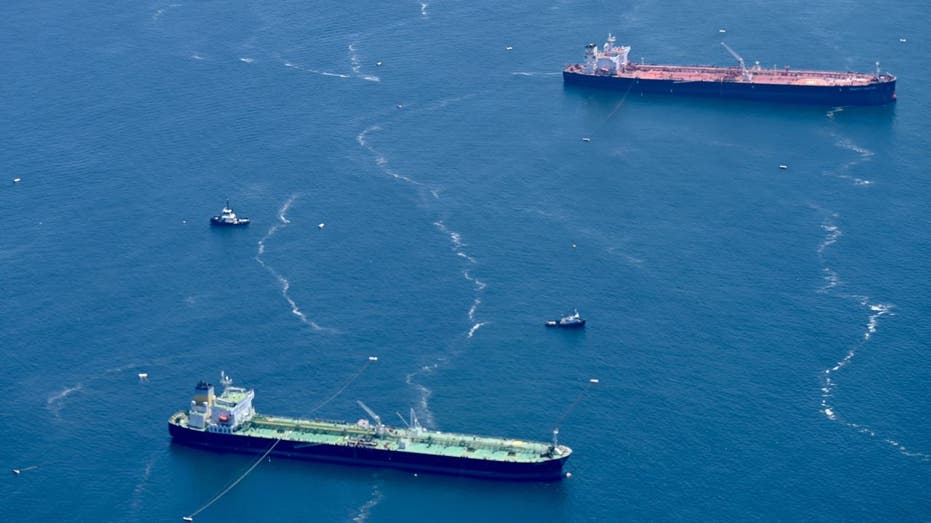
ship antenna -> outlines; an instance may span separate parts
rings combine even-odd
[[[233,382],[232,378],[230,376],[226,375],[224,371],[222,370],[221,369],[220,376],[220,380],[221,384],[225,387],[229,387]]]

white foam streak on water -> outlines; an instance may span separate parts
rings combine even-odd
[[[357,135],[357,142],[374,156],[376,164],[383,173],[396,180],[402,181],[420,187],[427,187],[426,185],[407,176],[398,173],[392,169],[389,165],[387,158],[370,145],[367,138],[370,133],[381,131],[381,126],[373,125],[365,129]],[[430,189],[436,199],[438,196],[434,189]]]
[[[332,329],[326,328],[320,326],[305,314],[289,294],[290,282],[273,268],[264,261],[263,256],[265,252],[266,242],[280,230],[291,223],[286,216],[287,212],[299,195],[292,195],[285,202],[279,210],[277,217],[278,217],[279,223],[272,225],[266,233],[258,242],[258,247],[255,260],[275,278],[281,287],[281,295],[289,305],[292,313],[303,323],[318,332],[336,332]]]
[[[289,61],[283,61],[282,64],[286,67],[301,71],[328,77],[344,78],[345,79],[351,78],[351,75],[339,73],[335,73],[306,67],[293,63]]]
[[[471,338],[478,329],[487,324],[487,322],[478,322],[473,325],[470,329],[467,334],[467,338]]]
[[[61,408],[61,403],[69,396],[76,392],[82,390],[82,385],[78,384],[72,387],[68,387],[57,393],[50,396],[47,400],[47,408],[58,418]]]
[[[844,233],[833,221],[839,216],[835,213],[830,213],[820,227],[827,234],[817,248],[817,253],[822,266],[825,281],[825,285],[818,289],[819,293],[829,294],[843,299],[856,301],[860,305],[867,308],[871,311],[861,340],[848,350],[844,357],[829,368],[824,370],[821,391],[822,395],[820,405],[821,411],[828,420],[840,423],[847,427],[867,436],[879,439],[884,443],[894,448],[905,456],[923,461],[931,461],[931,455],[910,450],[896,440],[881,437],[873,430],[867,426],[843,419],[838,413],[835,406],[830,403],[836,386],[833,375],[851,364],[859,350],[869,342],[877,331],[880,318],[885,315],[895,315],[892,311],[895,305],[886,303],[871,303],[869,296],[836,293],[832,290],[840,285],[840,279],[836,272],[826,265],[824,254],[826,249],[837,242]]]
[[[364,80],[375,82],[380,82],[380,77],[373,75],[367,75],[362,73],[360,60],[356,46],[356,42],[348,44],[348,48],[350,61],[350,65],[353,72],[353,75]]]
[[[427,185],[393,170],[387,157],[370,144],[369,134],[383,130],[381,126],[373,124],[367,127],[357,134],[356,142],[372,155],[375,163],[382,173],[396,180],[421,189],[428,189],[434,201],[440,199],[440,190]],[[423,366],[420,370],[407,374],[405,380],[407,384],[416,388],[420,396],[419,406],[427,426],[435,426],[434,418],[429,408],[429,398],[432,393],[430,389],[413,379],[418,375],[427,374],[449,360],[450,354],[440,354],[432,365]],[[472,324],[465,334],[465,339],[469,341],[486,322],[477,321],[476,314],[481,301],[480,294],[487,287],[486,283],[473,276],[469,269],[462,269],[462,276],[473,285],[475,295],[466,315]],[[466,245],[459,232],[450,230],[443,221],[432,222],[436,228],[448,236],[454,254],[465,261],[469,265],[476,265],[478,261],[465,251]],[[436,102],[421,105],[419,110],[432,111],[441,110],[450,104],[476,95],[475,94],[440,100]],[[416,111],[406,110],[406,115]],[[349,49],[354,52],[352,44]]]
[[[158,456],[154,456],[146,462],[141,480],[134,486],[131,502],[131,508],[133,512],[138,511],[141,505],[142,496],[145,491],[145,486],[151,476],[152,470],[157,457]]]
[[[425,374],[430,372],[438,366],[436,363],[431,366],[424,366],[419,371],[410,373],[405,376],[405,383],[417,389],[419,396],[418,408],[417,410],[418,414],[423,420],[424,425],[431,428],[435,427],[435,419],[429,407],[429,399],[433,391],[420,383],[414,381],[414,377],[419,374]]]
[[[374,484],[370,498],[360,508],[356,516],[353,518],[353,522],[358,523],[363,523],[367,521],[373,508],[380,503],[384,496],[380,489],[378,484]]]
[[[854,143],[848,138],[832,133],[832,135],[835,139],[835,146],[842,149],[848,150],[857,154],[856,158],[840,165],[838,168],[825,171],[824,174],[849,181],[858,186],[868,186],[875,183],[871,180],[852,175],[848,173],[852,168],[860,164],[871,160],[875,153],[867,148],[858,145]],[[827,117],[832,118],[834,113],[829,112]]]
[[[533,77],[547,77],[558,76],[563,73],[557,72],[532,72],[518,71],[510,73],[514,76]]]

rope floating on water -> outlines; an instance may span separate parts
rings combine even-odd
[[[599,383],[599,379],[595,378],[591,378],[578,394],[574,400],[561,415],[554,427],[558,428],[562,423],[582,400],[592,386]]]
[[[183,516],[182,519],[189,522],[200,513],[208,508],[221,498],[245,478],[249,474],[271,453],[281,440],[281,438],[279,438],[266,450],[264,454],[259,458],[238,478],[231,484],[216,495],[209,501],[191,514],[187,516]]]
[[[342,393],[347,388],[373,363],[378,361],[377,356],[369,356],[364,364],[356,373],[352,375],[330,396],[311,410],[308,414],[308,416],[312,415],[318,411]]]

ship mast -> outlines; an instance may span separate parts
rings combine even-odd
[[[743,58],[735,51],[724,42],[720,42],[723,47],[737,60],[742,72],[744,79],[749,82],[752,80],[752,76],[745,66],[745,62]]]

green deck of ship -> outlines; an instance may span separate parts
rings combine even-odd
[[[362,446],[400,452],[409,452],[419,454],[510,462],[534,463],[563,458],[572,452],[570,448],[560,445],[557,453],[551,452],[551,444],[493,437],[441,432],[423,429],[418,434],[412,429],[385,427],[381,435],[377,435],[375,427],[367,427],[357,424],[319,420],[309,420],[261,415],[257,414],[251,422],[235,431],[237,435],[270,439],[281,439],[292,442],[305,443],[309,446],[320,444],[343,446]],[[172,416],[172,422],[180,419],[179,424],[186,427],[187,417],[185,413],[178,413]]]

